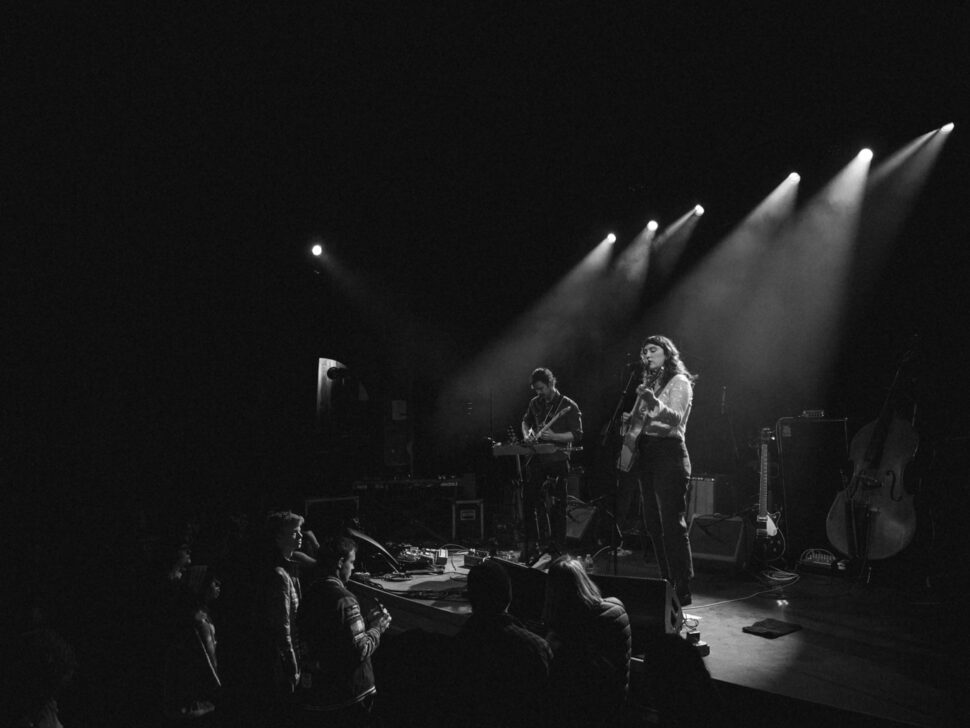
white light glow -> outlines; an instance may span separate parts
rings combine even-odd
[[[651,232],[653,232],[657,230],[659,226],[657,222],[657,221],[652,220],[648,222],[647,226],[647,230]]]
[[[787,180],[793,183],[801,181],[800,180],[800,176],[797,172],[793,172],[788,176]]]
[[[951,132],[955,127],[955,124],[951,122],[946,124],[940,128],[940,131],[947,133]]]
[[[323,249],[320,244],[316,244],[312,246],[311,251],[314,256],[318,257],[322,255]]]
[[[611,244],[615,243],[616,239],[616,236],[612,233],[611,233],[606,236],[606,239],[605,239],[607,243]]]
[[[860,151],[858,155],[859,158],[864,161],[870,161],[874,155],[871,149],[865,148]]]
[[[699,216],[703,215],[705,211],[703,207],[699,204],[695,206],[694,210],[694,214],[698,216]]]

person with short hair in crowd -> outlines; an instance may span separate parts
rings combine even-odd
[[[258,622],[258,648],[262,654],[258,662],[260,674],[257,679],[259,709],[265,719],[272,718],[279,724],[292,703],[292,696],[300,677],[296,618],[301,599],[300,581],[294,576],[293,553],[301,546],[303,517],[289,511],[272,512],[267,518],[266,535],[271,543],[267,545],[270,563],[262,569],[260,597],[257,614]]]
[[[573,726],[582,727],[613,725],[620,717],[625,704],[629,683],[632,636],[629,618],[622,602],[615,598],[603,598],[597,586],[588,576],[581,562],[572,556],[564,555],[553,560],[548,572],[543,620],[549,631],[547,638],[554,654],[550,675],[550,724],[559,727]]]
[[[390,614],[383,608],[375,609],[365,617],[358,600],[346,586],[354,570],[357,546],[354,540],[344,537],[326,539],[317,553],[316,578],[308,588],[299,619],[303,658],[303,677],[297,697],[300,724],[306,725],[326,725],[335,727],[366,726],[370,723],[376,687],[371,659],[391,621]]]
[[[510,579],[504,567],[495,560],[489,559],[470,568],[467,579],[468,594],[473,613],[456,636],[457,661],[463,676],[456,690],[456,709],[462,713],[462,724],[484,728],[532,728],[543,724],[552,652],[546,640],[530,631],[508,611],[512,596]]]

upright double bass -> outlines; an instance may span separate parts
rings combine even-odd
[[[850,456],[854,464],[853,474],[846,487],[837,494],[826,519],[826,530],[829,541],[836,549],[850,557],[875,560],[890,557],[903,550],[911,541],[915,533],[916,521],[912,495],[907,492],[903,480],[905,467],[916,454],[919,439],[911,423],[896,414],[893,402],[898,389],[903,367],[914,356],[911,349],[902,355],[887,397],[877,419],[862,427],[853,438],[850,447]]]

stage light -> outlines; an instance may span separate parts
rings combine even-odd
[[[704,214],[704,209],[700,204],[696,205],[694,209],[694,213],[696,216],[700,216]]]
[[[787,178],[789,182],[795,183],[800,181],[800,175],[796,172],[792,172]]]
[[[610,244],[614,244],[616,240],[616,236],[612,233],[611,233],[606,236],[606,242]]]
[[[323,249],[320,244],[314,244],[311,249],[311,253],[316,257],[322,256]]]
[[[859,152],[858,157],[862,160],[867,162],[871,160],[873,156],[873,151],[867,148],[864,148]]]
[[[646,226],[648,231],[653,232],[654,232],[658,229],[659,225],[658,225],[657,221],[652,220],[648,222],[647,226]]]
[[[946,124],[940,128],[940,131],[947,133],[951,132],[955,127],[955,124],[951,122]]]

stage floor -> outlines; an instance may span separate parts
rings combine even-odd
[[[908,725],[929,726],[956,724],[953,715],[953,687],[966,681],[960,667],[967,664],[948,635],[953,621],[939,604],[883,586],[855,582],[840,576],[802,575],[797,582],[780,587],[748,573],[698,570],[693,587],[693,603],[684,609],[686,621],[695,626],[711,651],[704,661],[737,718],[745,726],[772,725],[810,718],[828,724],[868,726]],[[420,608],[395,615],[395,628],[415,627],[453,634],[468,615],[468,604],[453,598],[462,585],[464,569],[450,567],[444,576],[417,577],[404,583],[381,583],[386,592],[375,591],[393,613],[400,612],[393,603],[415,589],[421,589]],[[638,551],[615,560],[617,575],[658,578],[657,568]],[[773,639],[745,633],[741,628],[768,618],[799,625],[801,629]],[[596,571],[613,574],[612,562],[604,553],[596,562]],[[447,592],[445,599],[430,598],[434,589]]]
[[[940,604],[882,586],[861,583],[838,576],[804,574],[794,583],[782,587],[753,574],[699,569],[692,585],[693,603],[684,609],[686,622],[695,625],[711,652],[704,660],[714,679],[723,685],[743,689],[735,694],[739,701],[752,698],[744,689],[842,711],[838,724],[878,725],[885,722],[925,726],[948,725],[953,720],[952,683],[965,681],[953,672],[953,640],[947,638],[947,622]],[[616,560],[618,575],[659,577],[657,566],[638,551]],[[800,630],[772,639],[742,632],[742,628],[768,618],[799,625]],[[612,573],[612,562],[606,555],[596,566]],[[744,725],[761,724],[745,710]],[[777,725],[778,715],[765,716],[764,725]],[[771,706],[770,698],[758,701]]]

